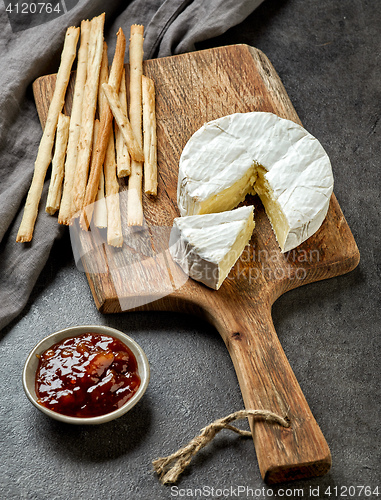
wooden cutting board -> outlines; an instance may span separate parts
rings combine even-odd
[[[99,242],[103,235],[93,229],[91,233],[78,232],[76,244],[83,255],[82,261],[97,306],[103,313],[112,313],[138,306],[146,310],[171,310],[200,315],[212,323],[219,331],[230,353],[238,378],[246,408],[271,410],[290,419],[290,429],[262,421],[250,422],[261,475],[268,484],[326,474],[331,465],[330,450],[310,410],[279,342],[271,317],[271,305],[284,292],[305,284],[343,274],[353,269],[359,263],[359,251],[336,199],[333,194],[327,217],[319,231],[294,251],[282,255],[258,197],[247,198],[247,203],[254,203],[256,227],[250,244],[218,292],[192,280],[187,280],[177,266],[172,263],[167,250],[169,229],[178,213],[176,201],[177,178],[179,157],[188,139],[205,122],[234,112],[267,111],[301,123],[274,68],[262,52],[246,45],[234,45],[144,62],[144,72],[155,81],[157,93],[157,118],[159,185],[157,199],[144,197],[144,208],[147,225],[144,231],[134,235],[128,232],[124,218],[125,242],[122,249],[115,249]],[[34,85],[34,95],[43,127],[55,83],[55,74],[38,78]],[[72,80],[67,95],[66,112],[70,113],[73,84]],[[124,196],[125,182],[121,180],[121,189]]]

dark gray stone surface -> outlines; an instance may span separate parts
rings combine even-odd
[[[198,319],[171,313],[126,313],[104,317],[96,310],[85,276],[74,267],[68,234],[55,246],[24,313],[0,333],[1,399],[1,424],[0,497],[5,499],[78,500],[127,498],[134,500],[162,499],[197,496],[197,488],[209,487],[200,498],[236,498],[237,486],[252,489],[240,494],[240,498],[273,498],[277,496],[312,498],[342,498],[343,487],[369,485],[374,490],[380,479],[380,365],[380,182],[379,178],[381,78],[381,2],[361,0],[267,0],[246,21],[219,38],[203,44],[201,48],[237,43],[246,43],[261,49],[273,63],[305,127],[319,139],[331,157],[335,178],[335,192],[361,252],[361,264],[350,274],[289,292],[278,300],[273,307],[273,318],[279,337],[309,404],[331,448],[333,467],[325,477],[268,488],[261,480],[252,441],[224,432],[196,457],[174,490],[160,485],[152,470],[151,459],[170,453],[186,443],[206,424],[243,406],[234,370],[222,340],[213,328]],[[21,382],[23,364],[30,350],[43,337],[53,331],[76,324],[106,324],[131,334],[145,349],[151,364],[152,376],[146,395],[131,412],[118,420],[98,427],[73,427],[50,420],[32,407],[24,395]],[[351,498],[366,498],[357,491]]]

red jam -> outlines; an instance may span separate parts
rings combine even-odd
[[[36,375],[36,393],[40,404],[49,409],[62,414],[75,417],[94,417],[109,413],[121,407],[134,395],[140,384],[136,358],[132,352],[124,343],[112,337],[93,333],[87,333],[80,336],[69,338],[52,346],[40,356],[39,364]]]

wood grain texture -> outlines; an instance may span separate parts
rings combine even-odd
[[[148,310],[171,310],[197,314],[211,322],[219,331],[231,356],[247,408],[270,410],[290,418],[291,426],[287,429],[260,421],[250,422],[260,469],[263,478],[268,484],[321,475],[327,472],[331,465],[330,450],[311,412],[279,342],[271,317],[271,306],[280,295],[289,290],[308,283],[340,275],[353,269],[359,263],[359,251],[336,199],[332,194],[328,215],[318,232],[293,251],[282,255],[258,197],[249,197],[245,202],[255,204],[256,227],[250,243],[218,292],[189,279],[182,287],[175,285],[184,281],[182,271],[172,263],[167,250],[169,232],[174,217],[178,216],[176,198],[178,163],[181,152],[191,135],[207,121],[235,112],[268,111],[300,123],[299,119],[274,68],[262,52],[246,45],[236,45],[144,62],[144,73],[154,80],[156,88],[159,186],[157,199],[145,196],[143,201],[148,233],[130,234],[124,217],[125,245],[118,251],[105,245],[94,246],[95,233],[79,233],[78,238],[84,254],[82,261],[97,307],[105,314],[133,308]],[[51,75],[37,79],[34,85],[35,100],[43,127],[56,76]],[[70,112],[72,84],[68,92],[66,111]],[[147,304],[142,305],[141,299],[147,294]],[[125,182],[121,180],[121,190],[125,191]]]

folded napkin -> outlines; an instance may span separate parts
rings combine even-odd
[[[39,143],[42,134],[30,86],[37,77],[57,71],[66,28],[72,25],[79,26],[82,19],[89,19],[101,13],[106,12],[105,38],[110,48],[114,47],[116,32],[120,26],[128,37],[130,25],[136,23],[145,25],[144,58],[167,56],[194,50],[197,43],[220,35],[233,26],[242,22],[263,0],[165,0],[136,0],[129,2],[118,0],[66,0],[61,2],[64,9],[57,18],[40,18],[40,24],[31,21],[30,15],[16,16],[4,10],[10,2],[0,2],[0,219],[0,329],[18,315],[25,305],[36,281],[47,260],[54,242],[67,228],[59,226],[56,218],[46,214],[44,210],[47,192],[47,184],[44,189],[32,243],[16,243],[16,236],[21,220],[26,196],[31,180]]]

